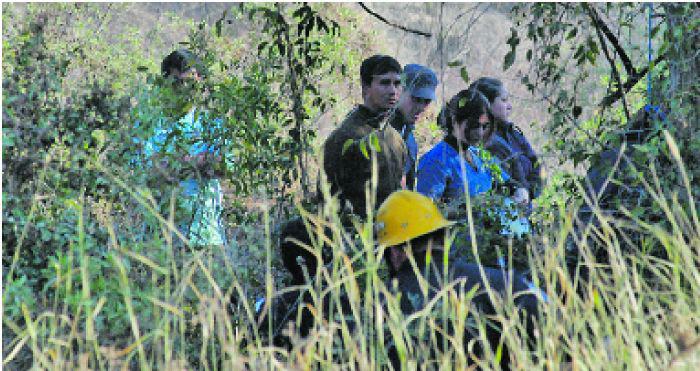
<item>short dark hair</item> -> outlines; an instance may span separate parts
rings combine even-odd
[[[164,58],[161,64],[161,73],[164,78],[171,77],[172,70],[175,69],[183,73],[194,66],[200,73],[199,69],[200,61],[193,53],[185,49],[179,49],[172,52]]]
[[[476,89],[480,92],[485,95],[489,102],[492,103],[500,94],[503,87],[503,83],[499,80],[495,78],[489,77],[482,77],[471,83],[470,88]]]
[[[362,85],[371,85],[374,76],[390,72],[402,73],[402,67],[396,59],[386,55],[374,55],[364,60],[361,65],[360,72]]]

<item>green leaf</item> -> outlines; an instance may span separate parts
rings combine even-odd
[[[595,65],[596,59],[597,54],[596,54],[589,50],[590,51],[586,52],[586,59],[588,60],[591,65]]]
[[[341,152],[341,155],[344,155],[349,148],[353,145],[354,141],[353,139],[349,139],[344,142]]]
[[[222,18],[215,22],[215,33],[216,37],[221,37],[222,25],[224,18]],[[224,13],[224,17],[225,17],[225,11]]]
[[[15,138],[14,134],[7,130],[3,133],[3,137],[2,142],[3,148],[9,148],[13,146],[14,146]]]
[[[503,69],[504,71],[509,69],[513,64],[515,59],[515,50],[513,49],[505,55],[504,60]]]
[[[503,344],[502,342],[498,344],[494,358],[494,364],[498,364],[502,361],[501,360],[503,353]]]
[[[463,64],[462,61],[458,60],[454,60],[454,61],[448,63],[447,66],[450,67],[457,67],[462,65]]]
[[[680,26],[676,26],[673,30],[673,35],[675,39],[681,39],[681,38],[683,34],[683,28]]]
[[[369,136],[369,139],[371,147],[375,149],[376,152],[381,152],[381,149],[378,137],[376,132],[372,132]]]
[[[517,31],[514,27],[511,27],[511,35],[507,42],[507,44],[511,46],[512,50],[513,49],[519,44],[520,40],[518,36]]]
[[[97,143],[97,148],[100,149],[103,147],[106,141],[107,136],[104,130],[98,129],[92,131],[91,135],[95,140]]]
[[[365,141],[360,141],[359,145],[362,153],[365,158],[370,159],[370,158]]]
[[[573,113],[574,118],[578,118],[581,115],[582,111],[582,107],[580,106],[574,106],[572,110],[572,115]]]
[[[460,71],[460,75],[462,79],[465,83],[469,83],[469,75],[466,69],[466,67],[461,67]]]

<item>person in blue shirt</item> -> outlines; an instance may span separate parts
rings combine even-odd
[[[193,247],[216,245],[225,245],[226,241],[224,228],[222,223],[223,197],[217,166],[221,161],[221,120],[213,120],[208,118],[207,114],[196,107],[192,107],[184,116],[176,120],[161,117],[154,126],[152,134],[143,144],[142,152],[147,166],[151,167],[156,174],[171,182],[179,181],[178,214],[176,220],[178,227]],[[197,68],[197,59],[188,50],[176,50],[164,59],[161,66],[162,75],[167,80],[171,80],[175,87],[180,88],[190,82],[200,81],[201,76]],[[189,174],[181,181],[183,171]],[[175,165],[182,166],[176,170]]]
[[[518,218],[514,220],[505,214],[505,209],[514,203],[525,205],[530,201],[527,189],[511,178],[507,172],[503,171],[494,159],[486,160],[490,156],[480,148],[489,141],[494,132],[494,121],[487,98],[474,88],[461,91],[450,100],[439,118],[447,133],[444,139],[421,157],[418,165],[416,190],[434,200],[446,203],[455,200],[464,199],[468,193],[469,197],[474,197],[491,190],[496,182],[503,182],[512,191],[512,198],[506,198],[503,210],[499,210],[502,224],[506,225],[503,234],[520,234],[529,232],[529,224],[526,219]]]

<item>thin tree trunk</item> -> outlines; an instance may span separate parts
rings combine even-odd
[[[677,40],[674,38],[671,49],[668,53],[669,73],[669,84],[666,92],[661,92],[668,100],[680,100],[680,107],[687,107],[688,111],[684,121],[682,117],[677,137],[683,139],[688,139],[699,130],[697,126],[700,121],[700,104],[698,100],[700,85],[698,78],[700,74],[700,57],[697,47],[700,43],[700,31],[696,29],[689,32],[684,32]],[[700,16],[700,7],[696,4],[663,3],[662,6],[667,18],[668,27],[671,32],[677,27],[688,30],[687,26]]]
[[[290,39],[289,29],[288,24],[283,34],[286,47],[286,61],[289,73],[289,80],[292,102],[292,111],[294,118],[294,126],[292,138],[297,141],[298,149],[296,154],[297,165],[299,168],[299,178],[304,200],[308,198],[308,184],[306,173],[304,166],[304,154],[306,150],[305,144],[303,102],[302,101],[304,86],[300,84],[298,77],[294,68],[293,56],[294,48]],[[283,9],[281,3],[276,4],[279,13],[283,14]]]

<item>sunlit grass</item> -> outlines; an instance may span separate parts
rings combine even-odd
[[[329,202],[314,213],[301,211],[310,229],[316,232],[310,249],[320,256],[321,239],[332,247],[332,263],[318,268],[317,279],[302,287],[281,289],[274,275],[272,222],[266,212],[259,227],[264,237],[265,260],[257,262],[264,281],[265,312],[273,298],[291,290],[309,290],[314,321],[310,335],[302,339],[291,326],[282,329],[291,338],[291,348],[275,347],[268,339],[277,328],[257,326],[254,300],[247,282],[241,279],[235,262],[221,246],[193,250],[181,246],[184,239],[174,226],[173,215],[157,215],[150,199],[104,168],[106,174],[160,221],[160,251],[139,249],[113,229],[109,229],[110,243],[107,264],[119,291],[109,299],[121,302],[127,320],[125,338],[115,339],[108,328],[97,329],[96,319],[104,314],[108,298],[95,296],[90,252],[86,250],[84,220],[86,203],[78,202],[71,206],[79,211],[77,242],[70,245],[65,265],[55,265],[52,301],[34,313],[23,305],[21,318],[4,317],[3,322],[13,338],[3,348],[3,366],[17,367],[17,355],[28,353],[34,368],[149,369],[374,369],[389,367],[388,351],[394,345],[404,369],[466,369],[470,365],[486,369],[496,368],[506,348],[514,369],[606,369],[647,369],[694,370],[700,368],[700,233],[695,205],[681,205],[676,194],[660,188],[656,174],[649,174],[643,185],[666,215],[668,228],[636,218],[629,210],[620,209],[621,216],[611,216],[594,207],[596,223],[577,229],[573,204],[561,208],[559,222],[546,228],[529,242],[537,247],[529,257],[533,282],[545,292],[549,301],[543,302],[535,339],[528,339],[511,296],[489,295],[502,304],[491,319],[476,315],[467,317],[475,291],[460,296],[457,285],[448,285],[421,311],[405,316],[386,278],[382,250],[375,247],[372,223],[355,220],[351,228],[343,227],[335,203]],[[501,344],[480,359],[471,353],[475,343],[464,344],[462,333],[470,328],[484,339],[489,320],[500,322],[504,330]],[[668,260],[640,253],[628,254],[631,233],[642,235],[645,245],[661,247],[667,254]],[[570,272],[565,260],[572,245],[578,249],[583,263],[588,269],[589,280],[583,280],[579,272]],[[595,262],[594,248],[606,250],[610,261],[605,265]],[[679,160],[678,168],[690,193],[690,183]],[[331,236],[323,236],[323,227],[331,227]],[[675,143],[667,136],[672,155]],[[289,317],[299,319],[297,311]]]

